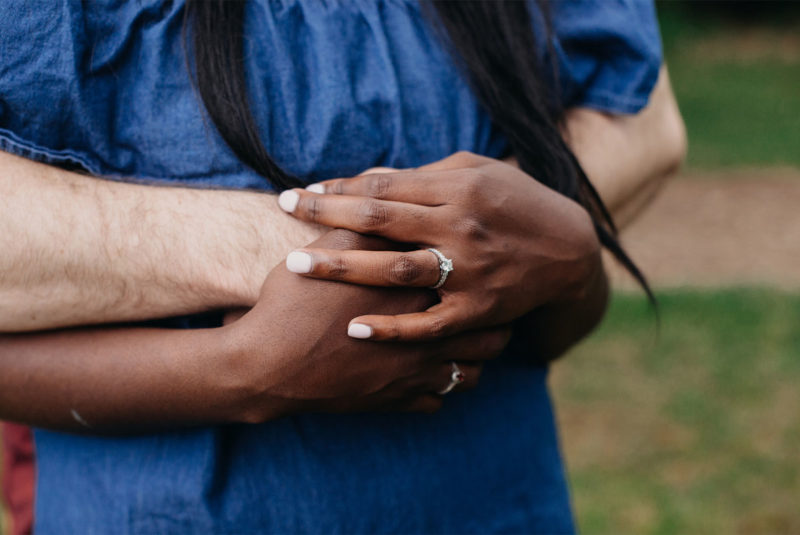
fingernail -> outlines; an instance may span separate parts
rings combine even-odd
[[[320,194],[324,194],[325,192],[325,186],[322,184],[317,183],[307,186],[305,189],[310,192]]]
[[[295,209],[298,203],[299,199],[299,194],[292,190],[286,190],[279,195],[278,202],[280,208],[289,213],[292,213]]]
[[[291,272],[301,274],[310,273],[312,268],[312,256],[305,252],[297,251],[293,251],[286,257],[286,267]]]
[[[356,323],[351,323],[348,327],[348,336],[355,338],[362,339],[366,339],[371,337],[373,333],[373,329],[369,326],[364,324]]]

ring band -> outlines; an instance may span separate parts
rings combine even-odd
[[[450,272],[453,272],[453,261],[447,258],[438,250],[434,248],[428,248],[427,250],[433,253],[437,258],[439,264],[440,274],[438,282],[429,288],[437,289],[443,286]]]
[[[452,371],[451,375],[450,382],[444,389],[438,392],[439,395],[444,395],[450,392],[456,386],[461,383],[465,381],[465,376],[458,366],[455,362],[451,362]]]

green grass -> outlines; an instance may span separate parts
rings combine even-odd
[[[659,10],[666,59],[670,69],[673,86],[686,122],[690,145],[687,167],[697,169],[716,169],[730,167],[785,166],[800,167],[800,44],[800,18],[795,11],[780,12],[771,18],[763,18],[751,23],[741,19],[731,20],[720,17],[720,12],[688,12],[684,4],[672,2],[661,2]]]
[[[701,62],[675,61],[670,64],[678,99],[686,122],[690,143],[688,163],[690,168],[710,169],[741,166],[800,166],[800,64],[790,68],[776,61],[769,61],[745,67],[733,62],[725,62],[705,64]]]
[[[760,290],[732,290],[707,293],[688,291],[662,295],[662,321],[660,334],[643,298],[617,294],[603,327],[554,369],[553,385],[579,524],[584,534],[800,533],[800,457],[797,453],[800,432],[800,297]]]

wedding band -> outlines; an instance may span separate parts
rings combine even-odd
[[[437,289],[443,286],[450,272],[453,272],[453,264],[452,260],[447,258],[438,250],[434,248],[426,249],[433,253],[437,258],[439,264],[440,274],[438,282],[429,288]]]
[[[439,395],[444,395],[448,393],[456,386],[464,381],[465,377],[464,373],[460,370],[458,366],[455,362],[451,362],[452,370],[450,381],[446,388],[438,392]]]

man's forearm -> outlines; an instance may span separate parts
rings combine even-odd
[[[107,322],[128,321],[184,314],[216,308],[253,305],[264,277],[293,247],[310,242],[321,233],[318,229],[288,217],[278,209],[274,197],[260,193],[153,186],[107,181],[64,171],[0,152],[0,274],[0,331],[11,332]]]
[[[648,104],[640,113],[632,115],[612,115],[585,108],[574,108],[567,113],[565,128],[566,139],[619,226],[624,226],[636,217],[652,200],[666,179],[673,175],[682,164],[686,151],[686,132],[670,85],[667,70],[663,67]]]

